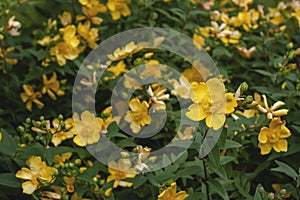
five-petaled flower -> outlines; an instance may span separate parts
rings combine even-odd
[[[177,192],[176,189],[176,182],[173,182],[170,187],[169,187],[162,192],[158,197],[158,200],[183,200],[188,197],[188,194],[184,191]]]
[[[42,109],[41,108],[45,105],[38,99],[42,97],[42,96],[41,92],[35,92],[32,87],[32,86],[25,84],[24,83],[23,88],[25,92],[22,92],[20,95],[21,98],[24,103],[26,102],[26,106],[27,110],[32,111],[32,102],[36,104],[38,108]]]
[[[130,128],[132,129],[133,133],[138,133],[141,129],[141,127],[146,125],[150,124],[151,120],[151,118],[148,113],[149,104],[145,101],[142,102],[142,104],[138,98],[134,98],[129,102],[129,106],[131,110],[127,111],[127,113],[125,117],[125,120],[130,123]]]
[[[261,150],[261,155],[269,154],[272,149],[272,148],[277,152],[287,152],[288,148],[288,143],[286,139],[284,138],[288,138],[291,134],[289,129],[285,126],[285,122],[280,120],[280,118],[273,118],[269,125],[269,129],[268,127],[263,127],[260,131],[258,138],[259,143],[258,146]]]
[[[16,177],[21,179],[28,180],[22,184],[23,192],[24,193],[28,194],[32,194],[34,191],[40,187],[40,182],[43,181],[49,183],[54,180],[53,174],[57,171],[55,168],[49,167],[47,166],[46,162],[42,161],[41,157],[33,156],[26,161],[26,163],[29,167],[29,169],[24,167],[16,173]]]
[[[131,162],[129,159],[121,158],[117,163],[114,161],[112,161],[108,163],[108,170],[110,174],[107,178],[107,182],[114,180],[113,188],[115,188],[119,186],[126,187],[130,187],[134,184],[131,182],[127,182],[122,179],[133,178],[136,176],[136,172],[135,168],[131,168],[132,163]]]

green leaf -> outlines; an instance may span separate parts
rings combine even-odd
[[[20,188],[21,186],[21,181],[18,179],[16,177],[14,173],[3,173],[1,174],[0,175],[0,185],[1,185],[13,188]]]
[[[228,50],[228,49],[223,46],[219,46],[215,48],[212,53],[213,53],[213,57],[220,58],[224,57],[228,57],[228,58],[232,57],[232,55]]]
[[[235,160],[236,158],[232,156],[221,156],[220,159],[220,163],[221,165],[225,165]]]
[[[232,140],[226,140],[226,141],[224,149],[227,149],[238,148],[242,146],[241,144]]]
[[[147,178],[143,176],[136,176],[133,180],[133,188],[135,189],[139,187],[147,181]]]
[[[11,136],[6,130],[2,129],[1,130],[2,136],[2,140],[0,142],[0,153],[2,153],[9,156],[13,156],[16,152],[17,146],[18,148],[19,141],[20,140],[16,137]]]
[[[225,200],[229,200],[229,197],[223,184],[222,184],[215,180],[210,180],[208,183],[210,187],[210,190],[215,192],[221,196],[219,197],[221,197]]]
[[[270,170],[283,173],[290,177],[294,179],[296,179],[297,175],[298,176],[296,172],[293,168],[286,164],[282,162],[275,160],[275,162],[278,166],[277,168],[273,168]]]

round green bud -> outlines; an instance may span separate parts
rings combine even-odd
[[[269,193],[267,197],[268,197],[268,200],[274,200],[275,196],[274,193]]]
[[[245,101],[247,104],[251,104],[253,101],[253,97],[250,95],[248,95],[245,100]]]
[[[45,120],[44,116],[40,116],[39,120],[40,118],[40,121],[44,121]]]
[[[263,186],[261,186],[258,188],[258,192],[261,194],[263,194],[265,191]]]
[[[59,114],[58,117],[59,120],[63,120],[64,118],[62,114]]]
[[[280,191],[280,195],[282,195],[283,196],[287,194],[287,190],[285,189],[281,189]]]
[[[241,85],[241,91],[244,92],[248,90],[248,84],[245,82],[244,81]]]
[[[30,124],[31,123],[31,119],[28,117],[27,119],[26,117],[25,123]]]
[[[291,42],[289,43],[288,43],[286,47],[288,48],[286,49],[292,49],[293,47],[293,43]]]
[[[26,129],[22,126],[18,126],[17,129],[18,132],[23,133],[25,130]]]

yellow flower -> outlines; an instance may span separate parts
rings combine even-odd
[[[127,57],[128,56],[133,54],[141,50],[141,48],[140,46],[135,44],[134,42],[131,42],[126,45],[126,46],[121,48],[117,48],[113,53],[114,54],[111,54],[107,55],[108,58],[113,61],[119,60]]]
[[[65,153],[60,155],[55,155],[53,163],[54,162],[56,164],[61,165],[59,166],[63,166],[65,161],[70,159],[72,155],[72,154],[71,152],[67,152],[69,153]]]
[[[53,135],[51,141],[55,147],[56,146],[57,146],[63,142],[64,140],[72,138],[76,132],[74,125],[74,122],[72,118],[69,118],[64,121],[66,131],[63,131],[61,127],[58,119],[54,119],[52,123],[53,124],[53,128],[50,129],[50,130]]]
[[[2,133],[0,131],[0,143],[2,139]]]
[[[55,56],[59,66],[63,66],[66,64],[66,60],[73,60],[77,58],[80,53],[85,49],[81,47],[74,48],[66,43],[64,42],[60,42],[55,45],[56,46],[51,47],[49,51],[51,56]],[[78,42],[72,42],[71,43],[75,44]]]
[[[284,20],[284,16],[282,16],[281,11],[276,8],[268,8],[268,11],[267,18],[269,21],[270,22],[275,25],[279,25],[283,23],[285,19]]]
[[[80,4],[89,8],[91,8],[98,5],[99,3],[100,5],[99,0],[79,0],[79,2]]]
[[[192,126],[185,128],[184,132],[182,133],[179,131],[177,131],[177,137],[175,137],[172,141],[174,142],[180,140],[192,140],[193,138],[193,132],[197,131],[196,130],[196,128]]]
[[[8,23],[7,27],[9,35],[14,36],[19,36],[20,34],[20,32],[18,32],[18,29],[21,28],[21,23],[18,21],[13,20],[15,19],[15,16],[13,16],[8,20]]]
[[[254,46],[249,49],[247,49],[244,47],[236,46],[237,49],[239,54],[243,57],[248,58],[250,58],[256,51],[256,47]]]
[[[53,175],[56,171],[56,169],[51,167],[48,167],[45,162],[41,160],[41,157],[31,156],[26,162],[26,163],[29,167],[29,169],[24,167],[16,173],[16,177],[27,181],[22,184],[23,192],[24,193],[28,194],[32,194],[34,191],[40,187],[40,182],[38,181],[44,181],[49,183],[53,181]]]
[[[128,70],[126,68],[126,63],[125,65],[124,60],[120,60],[122,61],[118,61],[118,63],[114,66],[109,66],[111,67],[107,68],[107,71],[111,72],[115,75],[111,75],[110,77],[105,77],[105,80],[109,80],[114,79],[119,76],[123,73],[127,72]]]
[[[140,145],[139,145],[135,148],[138,150],[138,154],[137,163],[135,166],[136,169],[140,171],[143,171],[144,168],[148,170],[149,170],[149,168],[144,162],[150,154],[151,148],[145,147],[144,148]]]
[[[32,102],[36,104],[39,109],[40,107],[40,109],[45,105],[39,100],[38,99],[42,97],[42,94],[39,92],[34,92],[34,89],[33,91],[32,86],[25,84],[23,84],[23,88],[25,92],[21,93],[20,96],[22,100],[25,104],[26,101],[26,106],[27,110],[32,111]]]
[[[245,31],[249,31],[251,29],[256,29],[258,28],[258,24],[257,22],[259,18],[259,12],[254,9],[250,9],[249,12],[246,8],[244,11],[237,13],[239,14],[235,17],[233,17],[230,19],[230,23],[231,23],[236,27],[242,26],[243,27]]]
[[[90,28],[90,22],[88,21],[84,23],[85,24],[79,23],[77,28],[78,32],[78,33],[86,42],[88,46],[89,47],[93,49],[97,47],[97,45],[96,41],[100,40],[99,39],[98,29],[96,28]]]
[[[163,87],[159,85],[160,86],[154,86],[154,84],[153,83],[151,87],[150,85],[147,91],[147,92],[150,96],[150,102],[152,107],[153,105],[154,111],[159,110],[165,110],[166,108],[166,104],[163,102],[166,100],[168,100],[170,95],[164,93],[167,91],[166,88]],[[155,89],[153,92],[152,87],[156,88]]]
[[[189,111],[186,114],[187,117],[195,121],[199,121],[205,119],[206,119],[206,125],[216,130],[222,127],[226,120],[225,113],[229,114],[229,113],[233,112],[236,103],[232,94],[225,94],[225,86],[220,80],[216,78],[211,78],[206,83],[202,82],[199,83],[193,82],[191,86],[192,86],[191,99],[194,103],[188,107]]]
[[[6,74],[7,73],[6,64],[7,63],[11,64],[12,65],[16,65],[18,62],[18,60],[14,58],[8,58],[10,57],[6,54],[8,54],[13,52],[15,48],[14,47],[10,47],[6,49],[5,49],[1,47],[0,48],[0,61],[1,59],[0,66],[0,70],[4,73],[2,74]]]
[[[268,120],[272,119],[274,117],[279,117],[287,115],[287,114],[289,110],[287,109],[283,109],[277,110],[277,109],[285,104],[285,103],[281,101],[277,101],[271,108],[269,108],[266,96],[264,95],[262,95],[264,107],[261,104],[257,105],[257,109],[265,114],[266,114]]]
[[[183,71],[182,75],[187,79],[189,83],[196,82],[200,82],[204,81],[203,77],[201,75],[197,70],[195,67],[189,67],[191,68],[187,68]]]
[[[94,114],[93,114],[88,111],[84,111],[81,115],[81,121],[78,114],[74,112],[73,118],[77,132],[77,134],[72,141],[79,146],[84,146],[98,142],[100,139],[100,134],[103,133],[103,127],[104,123],[102,118],[96,118]]]
[[[76,20],[79,21],[86,20],[94,24],[99,25],[103,22],[102,18],[95,16],[99,13],[102,13],[107,11],[106,6],[100,3],[99,4],[90,8],[84,7],[82,7],[82,11],[84,15],[78,15],[76,16]]]
[[[72,22],[72,17],[70,13],[68,12],[63,12],[63,14],[61,15],[59,15],[60,20],[63,26],[66,26],[71,24]]]
[[[70,47],[75,48],[79,45],[80,41],[76,35],[76,29],[75,25],[69,25],[65,28],[60,29],[60,30],[63,34],[63,39],[67,45],[72,46]]]
[[[111,17],[112,15],[113,20],[117,20],[120,19],[121,15],[125,17],[129,16],[131,13],[131,12],[127,4],[130,3],[130,0],[108,0],[107,5],[107,6],[110,11]]]
[[[110,197],[112,193],[112,188],[108,188],[105,192],[105,196],[108,197]]]
[[[263,127],[260,131],[258,138],[259,143],[258,146],[261,150],[261,154],[264,155],[269,154],[272,149],[272,148],[277,152],[287,152],[288,148],[288,143],[286,139],[284,138],[288,138],[291,134],[289,129],[285,126],[285,122],[281,121],[280,118],[273,118],[269,125],[269,129],[268,127]]]
[[[247,8],[248,6],[249,5],[253,3],[253,0],[232,0],[232,2],[236,5],[240,7],[244,7]]]
[[[138,81],[134,78],[132,78],[132,77],[125,74],[124,77],[124,87],[130,89],[137,88],[139,85]]]
[[[55,72],[54,71],[52,76],[48,81],[46,74],[44,74],[42,75],[43,81],[43,85],[42,92],[43,94],[47,93],[52,100],[56,100],[56,97],[54,93],[52,92],[54,92],[59,96],[65,95],[64,94],[64,90],[63,92],[60,88],[60,83],[57,79],[57,76]]]
[[[143,100],[142,104],[138,98],[133,98],[129,103],[130,111],[127,111],[127,113],[125,117],[125,120],[130,123],[130,128],[132,129],[133,133],[137,133],[141,130],[141,126],[146,126],[144,125],[150,124],[151,120],[150,116],[148,114],[148,108],[149,106],[147,102]]]
[[[184,191],[176,192],[176,182],[173,182],[170,187],[169,187],[162,192],[158,197],[158,200],[183,200],[188,197],[188,194]]]
[[[70,178],[66,176],[63,177],[65,184],[66,182],[67,191],[70,193],[74,192],[74,187],[75,177],[70,177]]]
[[[190,97],[190,92],[191,86],[189,82],[188,81],[185,76],[181,75],[179,78],[179,83],[176,79],[172,79],[168,81],[172,84],[172,85],[174,89],[171,92],[172,95],[178,96],[184,99],[189,99]]]
[[[115,161],[108,162],[108,171],[111,175],[110,174],[107,178],[107,182],[114,180],[113,188],[116,188],[117,186],[126,187],[131,187],[133,184],[130,182],[123,181],[123,179],[132,178],[133,178],[136,176],[136,172],[135,168],[131,168],[131,161],[128,159],[120,158],[117,164]]]
[[[299,28],[300,26],[300,8],[297,8],[293,14],[291,15],[293,16],[297,19]]]
[[[161,71],[164,70],[164,66],[160,64],[158,60],[150,59],[152,60],[144,60],[145,66],[145,68],[143,72],[141,73],[140,74],[141,77],[151,77],[151,76],[156,78],[160,78],[161,76]]]
[[[205,39],[200,35],[196,33],[193,34],[193,39],[196,46],[200,45],[201,47],[205,46]]]

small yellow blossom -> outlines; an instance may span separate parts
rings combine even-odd
[[[186,80],[185,76],[181,75],[179,78],[179,83],[176,79],[172,79],[168,81],[172,84],[172,85],[174,89],[171,92],[172,95],[178,96],[184,99],[188,99],[190,98],[190,94],[191,86],[187,79]]]
[[[68,12],[63,12],[63,14],[61,15],[59,15],[60,20],[63,26],[66,26],[71,25],[72,21],[72,17],[70,13]]]
[[[145,147],[144,148],[140,145],[139,144],[136,148],[138,151],[138,155],[137,162],[135,166],[136,169],[140,171],[143,171],[145,169],[149,170],[149,168],[144,162],[150,154],[151,148]]]
[[[264,106],[260,105],[261,104],[257,105],[257,109],[263,113],[266,114],[268,120],[272,119],[274,117],[279,117],[287,115],[287,114],[289,110],[288,109],[284,109],[276,110],[280,107],[284,105],[285,105],[285,103],[281,101],[277,101],[271,108],[269,108],[266,96],[264,95],[262,95]]]
[[[179,137],[175,137],[172,141],[174,142],[180,140],[192,140],[194,138],[193,133],[194,132],[196,131],[196,127],[192,126],[185,128],[184,132],[183,133],[179,131],[177,131],[177,136]]]
[[[235,17],[233,17],[230,19],[230,23],[231,23],[236,27],[242,26],[246,32],[250,31],[250,29],[257,29],[258,27],[258,22],[257,22],[259,18],[259,12],[254,9],[250,9],[250,10],[245,9],[244,11],[237,13],[239,14]]]
[[[269,129],[268,127],[263,127],[260,131],[258,138],[259,143],[258,146],[261,150],[261,154],[264,155],[269,154],[272,149],[272,148],[277,152],[287,152],[288,148],[288,143],[286,139],[284,138],[288,138],[291,134],[289,129],[285,126],[285,122],[281,121],[280,118],[273,118],[269,125]]]
[[[256,51],[256,47],[254,46],[249,49],[247,49],[244,47],[236,46],[237,49],[239,54],[243,57],[248,58],[250,58]]]
[[[78,0],[80,4],[89,8],[91,8],[98,5],[99,4],[100,4],[99,0]]]
[[[143,72],[141,73],[140,74],[141,77],[151,77],[151,76],[156,78],[160,78],[161,76],[161,71],[165,70],[164,69],[164,66],[160,64],[158,60],[150,59],[152,60],[144,60],[145,66],[145,68]]]
[[[63,177],[65,184],[66,182],[67,191],[70,193],[74,192],[74,187],[75,177],[70,177],[70,178],[66,176]]]
[[[124,187],[130,187],[134,184],[133,183],[125,181],[122,179],[133,178],[136,176],[136,172],[135,168],[131,168],[132,163],[131,162],[129,159],[121,158],[117,163],[114,161],[109,162],[108,165],[108,170],[110,174],[107,178],[107,182],[114,180],[113,188],[115,188],[119,186]]]
[[[253,0],[232,0],[233,3],[237,6],[247,8],[248,6],[249,5],[253,3]]]
[[[56,164],[61,165],[59,166],[63,166],[66,160],[69,160],[71,158],[72,154],[71,152],[67,152],[69,153],[65,153],[60,155],[55,155],[53,163],[54,162]]]
[[[201,83],[194,82],[190,85],[192,86],[191,99],[194,103],[188,107],[188,111],[186,114],[187,117],[195,121],[199,121],[205,119],[206,119],[206,125],[213,128],[215,131],[222,127],[226,120],[225,113],[230,113],[234,108],[235,104],[233,100],[230,96],[226,97],[225,94],[225,86],[220,80],[216,78],[212,78],[206,82],[199,82]],[[231,102],[226,104],[226,100],[227,101]]]
[[[84,7],[82,7],[82,11],[84,15],[77,15],[76,18],[77,21],[87,20],[86,22],[88,21],[94,24],[99,25],[102,23],[103,19],[99,17],[97,17],[97,14],[100,13],[106,12],[106,6],[100,3],[96,6],[94,6],[90,8]]]
[[[37,189],[41,186],[39,180],[45,181],[49,183],[53,181],[53,175],[56,171],[56,169],[51,167],[48,167],[45,162],[41,160],[41,157],[31,156],[26,162],[26,163],[29,167],[29,169],[24,167],[16,173],[16,177],[27,181],[22,184],[23,192],[23,193],[30,194],[31,194]]]
[[[184,191],[177,192],[176,189],[176,182],[171,183],[171,186],[166,189],[158,196],[158,200],[183,200],[187,198],[188,196],[188,194]]]
[[[21,27],[21,23],[19,21],[15,21],[15,16],[13,16],[8,20],[8,24],[7,27],[9,35],[14,36],[19,36],[20,34],[20,32],[18,32],[18,29],[22,28]]]
[[[0,131],[0,143],[2,140],[2,133]]]
[[[128,0],[108,0],[107,2],[107,6],[114,21],[120,19],[121,15],[125,17],[129,16],[131,13],[131,12],[127,4],[128,4],[132,1]]]
[[[166,88],[165,88],[161,86],[156,86],[153,92],[152,87],[154,87],[154,83],[151,87],[150,85],[149,88],[148,87],[147,92],[150,96],[150,103],[152,107],[153,105],[154,111],[159,110],[164,110],[166,109],[166,105],[164,101],[169,99],[170,94],[165,94],[166,90],[167,92]]]
[[[67,27],[60,29],[60,32],[64,33],[63,34],[63,39],[66,44],[73,48],[75,48],[79,45],[80,41],[76,35],[76,29],[75,25],[68,25]]]
[[[107,55],[108,58],[113,61],[119,60],[127,57],[128,56],[133,54],[141,50],[141,47],[140,47],[133,42],[131,42],[126,45],[124,46],[126,47],[118,48],[112,53],[114,54],[111,54]]]
[[[108,197],[110,197],[112,193],[112,188],[108,188],[105,192],[105,196]]]
[[[127,111],[127,113],[125,117],[125,120],[130,123],[130,128],[132,129],[133,133],[137,133],[141,130],[141,126],[144,126],[150,124],[151,120],[150,116],[148,114],[148,110],[149,106],[147,102],[143,100],[142,104],[138,98],[133,98],[129,103],[130,111]]]
[[[38,99],[42,97],[42,94],[39,92],[34,92],[32,86],[25,84],[24,83],[23,88],[25,92],[22,92],[20,95],[21,98],[24,103],[26,102],[26,106],[27,110],[32,111],[32,103],[34,103],[38,106],[37,107],[41,109],[44,105],[44,104]]]
[[[78,32],[78,33],[86,42],[89,48],[90,47],[92,49],[96,48],[97,46],[96,40],[97,42],[99,39],[98,29],[96,28],[90,28],[90,22],[87,22],[83,24],[81,23],[79,23],[77,28]]]
[[[291,15],[295,17],[298,22],[299,29],[300,27],[300,8],[297,8],[293,14]]]
[[[76,145],[80,146],[84,146],[98,142],[100,139],[100,134],[103,133],[103,127],[104,123],[102,118],[96,118],[94,114],[93,114],[88,111],[84,111],[81,115],[81,121],[78,114],[76,113],[73,114],[73,118],[77,132],[77,135],[76,135],[73,140]]]
[[[63,131],[60,125],[60,121],[58,119],[54,119],[52,123],[53,124],[53,128],[50,129],[50,131],[53,135],[51,141],[55,147],[56,146],[57,146],[63,142],[64,140],[72,138],[76,132],[73,119],[71,118],[69,118],[64,121],[66,131]]]
[[[119,76],[123,73],[127,72],[128,70],[126,68],[126,63],[125,65],[124,60],[120,60],[122,61],[118,61],[118,63],[114,66],[109,66],[111,67],[107,68],[107,71],[111,72],[115,75],[111,75],[110,77],[105,77],[105,80],[109,80],[114,79]]]
[[[199,72],[195,67],[191,67],[186,69],[182,72],[182,74],[183,76],[187,79],[189,83],[196,82],[200,82],[204,81],[203,77],[202,76]],[[196,65],[200,67],[197,63],[193,63]],[[200,72],[202,73],[202,66]]]
[[[54,71],[52,76],[48,81],[46,74],[44,74],[42,75],[43,81],[43,85],[42,92],[43,94],[47,93],[52,100],[56,100],[56,95],[52,92],[54,92],[59,96],[65,95],[64,94],[64,90],[63,92],[60,88],[60,83],[57,79],[57,76],[55,72]]]
[[[7,54],[13,53],[15,49],[14,47],[10,47],[6,49],[5,49],[1,47],[0,48],[0,70],[5,74],[7,73],[6,64],[6,63],[10,63],[12,65],[16,65],[18,62],[19,61],[15,58],[9,58],[9,55]]]
[[[233,111],[234,113],[235,107],[237,107],[237,103],[235,98],[233,94],[231,93],[227,93],[225,94],[226,100],[226,109],[225,113],[227,114],[231,114]]]

